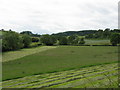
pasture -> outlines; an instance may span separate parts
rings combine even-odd
[[[43,47],[41,46],[38,47],[30,48],[21,49],[16,51],[12,51],[4,52],[1,54],[3,55],[2,58],[2,62],[5,62],[13,60],[24,57],[25,56],[29,55],[40,52],[54,48],[57,48],[54,46],[55,47],[51,46],[50,47],[46,46]]]
[[[118,49],[117,47],[107,46],[58,46],[55,48],[44,51],[39,52],[39,51],[41,48],[36,48],[37,51],[38,49],[38,52],[32,54],[28,54],[28,55],[22,57],[22,54],[19,58],[12,60],[7,61],[9,62],[3,62],[3,80],[13,79],[28,76],[38,74],[48,73],[62,71],[68,70],[75,69],[83,67],[85,67],[93,65],[97,65],[106,63],[117,62],[118,58]]]
[[[107,40],[103,39],[104,40],[95,39],[85,39],[85,41],[86,43],[84,44],[89,45],[111,45],[110,40],[105,39]]]
[[[29,76],[17,79],[10,80],[6,81],[3,82],[3,88],[118,88],[118,63],[113,63],[111,64],[100,65],[89,67],[76,69],[72,70],[64,71],[59,72],[51,73],[36,75]]]

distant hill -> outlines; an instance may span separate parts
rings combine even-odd
[[[89,30],[75,31],[70,31],[62,32],[54,34],[51,35],[58,36],[67,36],[76,35],[81,36],[85,36],[85,38],[102,38],[100,39],[105,38],[109,39],[112,34],[115,33],[119,33],[120,35],[120,29],[115,29],[111,30],[108,28],[104,29],[106,30],[98,29],[100,30]]]
[[[80,31],[70,31],[62,32],[54,34],[51,35],[53,35],[66,36],[68,36],[75,35],[75,34],[80,36],[84,36],[89,34],[93,34],[97,32],[97,30],[84,30]]]

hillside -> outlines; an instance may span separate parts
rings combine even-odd
[[[120,30],[118,29],[110,30],[112,29],[107,28],[104,30],[100,30],[102,29],[96,30],[88,30],[74,31],[70,31],[62,32],[54,34],[51,35],[60,36],[67,36],[76,35],[81,36],[85,36],[85,38],[95,38],[100,39],[100,38],[104,39],[109,38],[110,40],[111,35],[114,33],[120,33]]]
[[[53,35],[66,36],[70,36],[75,34],[80,36],[84,36],[88,34],[93,34],[97,32],[97,30],[83,30],[81,31],[70,31],[62,32],[54,34],[51,35]]]

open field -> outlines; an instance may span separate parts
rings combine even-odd
[[[118,49],[117,47],[107,46],[62,46],[52,49],[40,52],[30,55],[25,56],[18,59],[7,62],[3,62],[3,80],[11,79],[16,78],[25,77],[23,76],[28,76],[32,75],[37,74],[47,73],[60,71],[73,69],[87,66],[92,65],[102,64],[104,63],[117,62],[118,58]],[[41,48],[36,48],[36,50],[39,49],[41,50]]]
[[[111,63],[113,64],[108,64],[100,65],[89,67],[76,69],[65,71],[58,72],[45,74],[36,75],[28,76],[22,78],[16,79],[5,81],[2,84],[4,89],[5,88],[118,88],[118,63]]]
[[[95,39],[85,39],[85,41],[86,43],[84,44],[89,45],[111,45],[110,40],[103,40],[105,39],[101,40],[97,39],[99,40]]]
[[[43,46],[38,46],[40,47],[31,48],[19,49],[21,50],[13,51],[3,52],[2,55],[3,55],[2,58],[2,62],[5,62],[17,59],[22,57],[36,53],[40,52],[51,49],[56,48],[54,45],[54,47],[52,46],[48,46],[50,47],[46,46],[42,47]]]

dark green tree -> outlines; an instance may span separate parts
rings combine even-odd
[[[68,43],[68,41],[66,37],[65,36],[61,36],[59,40],[59,44],[62,45],[67,45]]]
[[[110,30],[109,28],[106,28],[103,33],[103,37],[106,38],[110,38],[111,35]]]
[[[46,45],[50,45],[50,46],[55,44],[57,40],[54,36],[46,34],[47,35],[42,35],[40,39],[41,43],[45,44]]]
[[[79,42],[77,43],[80,45],[86,44],[85,43],[84,38],[81,38]]]
[[[116,33],[112,34],[112,35],[110,39],[110,41],[113,46],[115,46],[120,43],[120,34]]]
[[[85,36],[85,38],[90,39],[90,38],[94,38],[94,35],[93,34],[89,34]]]
[[[31,37],[29,35],[25,34],[21,37],[23,38],[23,43],[25,48],[28,48],[30,45],[32,41]]]
[[[32,37],[32,42],[39,42],[39,38],[37,37]]]
[[[75,43],[76,38],[78,38],[78,36],[74,35],[72,35],[68,37],[68,42],[71,46],[72,45]]]
[[[15,32],[11,31],[6,31],[8,32],[3,33],[2,40],[2,50],[4,51],[15,50],[19,49],[23,47],[23,45],[22,41],[23,41],[19,34]]]
[[[22,34],[32,35],[34,34],[30,31],[24,31],[19,34]]]

